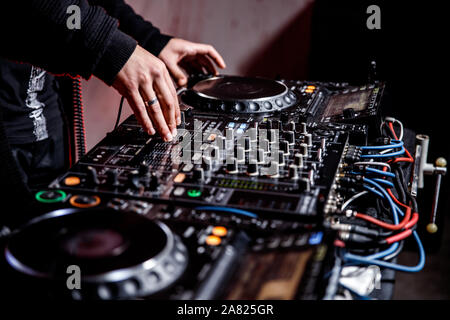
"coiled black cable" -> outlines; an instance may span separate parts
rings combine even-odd
[[[74,135],[76,146],[76,151],[78,159],[81,159],[85,155],[87,147],[86,146],[86,138],[84,116],[84,111],[82,97],[82,84],[80,76],[76,76],[73,80],[72,84],[73,90],[73,121]]]

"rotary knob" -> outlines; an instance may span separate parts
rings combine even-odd
[[[92,166],[88,166],[87,169],[87,184],[90,185],[95,186],[100,184],[100,182],[98,178],[97,170],[93,167]]]
[[[280,142],[280,150],[284,152],[285,154],[289,154],[290,153],[290,149],[289,142],[284,140]]]
[[[280,166],[284,166],[285,164],[285,155],[283,151],[279,151],[278,154],[278,162]]]
[[[200,167],[198,167],[194,169],[193,174],[193,180],[202,183],[200,182],[204,182],[205,178],[204,169]]]
[[[299,179],[298,171],[298,167],[295,165],[290,165],[289,167],[288,176],[290,179],[295,180]]]
[[[299,147],[300,153],[301,154],[305,157],[309,156],[308,155],[308,145],[304,143],[300,144],[300,149]]]
[[[295,131],[287,131],[284,136],[286,141],[289,141],[287,142],[291,145],[294,145],[295,143]]]
[[[255,176],[259,174],[259,169],[258,165],[257,160],[252,159],[248,165],[247,172],[248,175],[251,176]]]
[[[106,179],[105,184],[111,186],[116,187],[120,185],[120,183],[118,177],[119,175],[117,169],[110,169],[106,171]]]
[[[238,172],[238,162],[236,158],[232,157],[232,158],[227,159],[227,163],[226,168],[227,173],[232,174],[237,174]]]

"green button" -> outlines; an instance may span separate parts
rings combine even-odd
[[[64,191],[58,190],[50,191],[41,191],[37,193],[36,193],[35,197],[37,201],[44,203],[55,203],[63,201],[67,196],[67,195]]]
[[[194,189],[187,191],[188,196],[192,198],[197,198],[201,196],[202,194],[203,193],[199,190]]]

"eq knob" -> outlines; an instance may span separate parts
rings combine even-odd
[[[307,178],[302,178],[298,180],[298,186],[299,190],[305,191],[309,192],[311,188],[311,184],[309,179]]]
[[[87,184],[95,186],[100,184],[100,182],[98,178],[98,174],[96,169],[93,167],[92,166],[88,166],[87,169]]]
[[[260,148],[257,151],[257,159],[258,163],[263,164],[261,163],[265,163],[266,157],[265,158],[266,152],[265,154],[264,149]]]
[[[158,177],[157,177],[154,173],[150,175],[148,181],[147,186],[150,191],[156,191],[158,189],[159,181]]]
[[[144,162],[139,165],[139,170],[138,168],[139,173],[141,176],[145,176],[150,174],[149,170],[149,166]]]
[[[295,180],[299,179],[298,171],[298,167],[295,165],[290,165],[289,167],[288,176],[290,179]]]
[[[269,141],[269,143],[275,143],[277,140],[277,130],[275,129],[270,129],[267,133],[267,137]]]
[[[226,150],[226,138],[222,136],[217,136],[216,139],[216,145],[219,149],[220,150]]]
[[[294,159],[294,163],[297,167],[302,168],[304,167],[304,162],[303,155],[298,153],[296,155],[295,153]]]
[[[280,166],[284,166],[285,164],[285,155],[283,151],[279,151],[278,154],[278,162]]]
[[[106,171],[106,179],[105,184],[111,186],[116,187],[120,185],[120,183],[118,177],[119,176],[118,173],[117,169],[110,169]]]
[[[227,163],[226,168],[227,173],[232,174],[237,174],[238,172],[238,162],[236,158],[232,157],[232,158],[227,159]]]
[[[326,149],[327,143],[327,139],[325,138],[321,138],[320,147],[324,152]]]
[[[279,176],[279,165],[278,161],[271,161],[270,165],[267,169],[267,175],[271,177],[272,178],[278,178]]]
[[[250,137],[246,136],[244,138],[244,148],[246,152],[250,151],[251,147],[251,144]]]
[[[316,159],[318,162],[322,162],[323,155],[322,154],[322,149],[320,148],[317,150]]]
[[[128,186],[132,189],[140,189],[142,185],[141,186],[140,180],[140,176],[138,171],[134,171],[129,174],[127,179],[128,181]]]
[[[265,153],[269,153],[270,149],[269,151],[269,141],[268,139],[264,139],[260,141],[260,148],[264,150]]]
[[[247,172],[248,175],[251,176],[255,176],[259,174],[259,169],[258,164],[256,159],[252,159],[248,165]]]
[[[202,159],[202,166],[203,170],[208,172],[212,170],[213,168],[213,162],[211,158],[211,157],[204,156]]]
[[[243,147],[236,147],[235,152],[237,161],[240,163],[245,162],[245,151]]]
[[[193,180],[199,182],[203,182],[205,179],[204,169],[200,167],[198,167],[194,169],[193,174]]]
[[[305,143],[310,147],[311,147],[313,143],[312,134],[306,134],[305,137]]]
[[[290,132],[291,131],[295,132],[296,130],[296,126],[295,122],[292,121],[288,123],[287,128]]]
[[[285,132],[284,137],[286,141],[289,141],[287,142],[291,145],[294,145],[295,143],[295,131],[291,130],[293,131],[289,131]]]
[[[289,154],[290,153],[290,149],[289,142],[284,140],[280,142],[280,150],[284,152],[285,154]]]
[[[307,131],[307,124],[305,122],[301,122],[303,123],[300,123],[300,133],[305,135],[305,134],[309,133]]]
[[[302,143],[301,145],[300,143],[299,151],[300,149],[300,154],[301,154],[305,157],[309,156],[308,155],[308,145],[304,143]]]

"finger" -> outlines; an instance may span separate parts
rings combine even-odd
[[[143,99],[148,102],[152,100],[157,96],[159,100],[155,103],[151,105],[146,106],[146,112],[152,121],[158,132],[165,141],[171,141],[173,138],[164,118],[159,102],[162,100],[155,92],[151,87],[151,83],[146,83],[146,85],[141,88],[141,94]]]
[[[201,45],[199,54],[200,53],[206,55],[208,55],[219,67],[223,69],[226,68],[226,65],[223,58],[222,57],[216,50],[215,48],[209,45]]]
[[[140,124],[149,135],[153,135],[156,133],[146,109],[144,101],[140,94],[136,91],[137,92],[132,92],[128,95],[127,100],[131,107],[137,119]]]
[[[166,80],[168,83],[169,88],[172,94],[173,99],[174,103],[174,111],[173,109],[175,120],[175,127],[172,132],[172,135],[175,137],[177,134],[176,126],[180,125],[181,123],[181,116],[180,109],[178,101],[178,96],[172,79],[168,72],[165,73],[166,77]]]
[[[181,68],[175,63],[168,63],[167,66],[171,74],[176,81],[179,86],[183,86],[187,84],[187,77]]]
[[[172,83],[168,84],[165,76],[157,77],[153,83],[153,88],[159,100],[161,109],[162,109],[162,114],[166,121],[167,126],[169,127],[171,132],[174,132],[176,129],[175,110],[178,104],[178,101],[174,101],[173,97],[169,88],[170,86],[174,87]]]
[[[218,74],[216,69],[211,60],[206,56],[198,56],[198,60],[199,62],[207,71],[209,73],[216,75]]]
[[[188,60],[183,60],[182,63],[182,67],[191,75],[201,74],[205,74],[207,73],[205,69],[203,67],[196,59],[197,56],[194,57],[196,58],[192,58]]]

